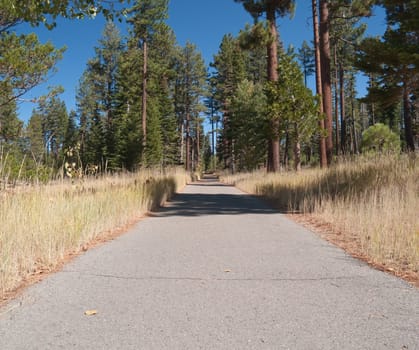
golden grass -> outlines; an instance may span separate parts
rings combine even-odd
[[[307,169],[299,173],[287,172],[274,175],[261,172],[222,177],[223,181],[237,186],[246,192],[262,196],[284,212],[300,213],[328,224],[337,232],[345,234],[356,242],[362,256],[366,256],[370,262],[392,267],[396,272],[409,271],[417,273],[419,269],[419,163],[413,156],[361,157],[354,161],[342,161],[329,169]]]
[[[177,190],[184,186],[189,179],[185,172],[174,170],[165,175],[150,171],[144,171],[131,175],[127,174],[97,179],[88,179],[74,183],[65,181],[52,183],[47,185],[19,187],[11,191],[0,192],[0,301],[5,293],[16,288],[32,273],[42,270],[53,270],[68,253],[79,251],[84,245],[105,233],[125,225],[134,218],[138,218],[149,210],[162,204]]]

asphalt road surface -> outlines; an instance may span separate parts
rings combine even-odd
[[[19,297],[0,309],[0,349],[246,349],[363,349],[419,349],[419,291],[401,280],[372,269],[283,216],[256,199],[246,195],[234,188],[209,181],[187,186],[167,207],[136,225],[130,232],[75,259],[60,272],[29,288]],[[96,315],[86,316],[86,310],[94,310]]]

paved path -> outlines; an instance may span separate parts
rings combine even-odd
[[[254,198],[244,195],[234,188],[210,182],[192,185],[155,216],[142,221],[128,233],[114,241],[88,252],[71,263],[61,272],[28,289],[23,295],[0,310],[0,349],[230,349],[338,349],[419,349],[419,291],[402,281],[370,268],[269,208]],[[84,310],[95,309],[98,313],[93,316],[84,316]]]

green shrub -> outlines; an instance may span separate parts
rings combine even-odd
[[[401,148],[400,139],[398,135],[390,130],[390,129],[387,125],[380,123],[371,126],[362,133],[362,150],[364,153],[373,152],[377,152],[381,153],[386,152],[392,152],[399,153]]]

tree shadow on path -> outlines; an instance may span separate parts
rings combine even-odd
[[[263,214],[277,214],[278,212],[256,198],[249,195],[239,193],[235,194],[224,193],[181,193],[175,195],[173,199],[165,206],[153,213],[153,216],[161,217],[180,216],[192,217],[196,216],[217,215]],[[193,184],[190,186],[205,187],[219,187],[221,192],[223,187],[231,187],[212,180],[202,180]]]

